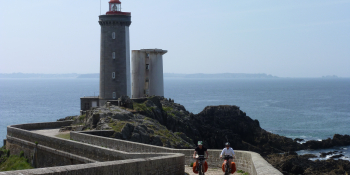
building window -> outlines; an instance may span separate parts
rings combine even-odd
[[[112,58],[115,59],[115,52],[112,53]]]
[[[145,81],[145,89],[148,90],[149,88],[149,81],[148,77]]]
[[[150,68],[149,64],[146,64],[146,70],[149,70]]]
[[[115,72],[112,72],[112,78],[115,79]]]
[[[112,35],[112,39],[115,39],[116,35],[115,37],[115,32],[113,32]]]
[[[146,58],[149,58],[149,53],[146,53]]]
[[[113,96],[112,94],[113,99],[116,99],[116,92],[113,92]]]

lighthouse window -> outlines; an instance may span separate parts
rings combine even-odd
[[[149,81],[148,77],[145,81],[145,88],[146,90],[149,89]]]
[[[114,100],[115,98],[116,100],[116,92],[113,92],[112,96]]]
[[[112,58],[115,59],[115,52],[112,53]]]
[[[113,32],[112,35],[112,39],[115,39],[115,32]]]
[[[112,78],[115,79],[115,72],[112,72]]]
[[[146,64],[146,70],[149,70],[150,68],[149,64]]]

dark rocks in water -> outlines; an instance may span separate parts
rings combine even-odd
[[[295,138],[294,141],[297,142],[303,142],[305,140],[300,138]]]
[[[338,154],[340,155],[336,155],[329,157],[333,159],[343,157],[345,155],[342,154]]]
[[[335,134],[332,139],[330,138],[329,138],[325,140],[320,141],[316,141],[312,140],[313,141],[307,141],[306,143],[302,144],[305,150],[306,149],[324,149],[331,148],[337,146],[345,146],[350,145],[350,136],[348,135],[343,135]]]
[[[317,158],[317,156],[313,154],[306,154],[298,156],[306,159],[314,158]]]
[[[326,153],[321,153],[320,157],[324,158],[325,157],[328,155],[332,155],[334,153],[332,152],[328,152]]]
[[[299,155],[281,154],[271,154],[266,157],[266,160],[285,175],[302,174],[307,175],[338,174],[342,174],[342,175],[346,173],[350,174],[350,162],[342,160],[334,160],[332,159],[320,161],[321,160],[312,161],[308,159],[316,157],[315,155],[303,155],[297,156]]]

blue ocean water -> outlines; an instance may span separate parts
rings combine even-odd
[[[350,79],[286,79],[282,78],[274,79],[199,79],[165,78],[165,97],[174,99],[176,103],[184,105],[189,112],[198,113],[207,105],[237,105],[249,116],[254,119],[258,119],[262,128],[274,133],[292,138],[302,138],[308,140],[326,139],[336,134],[350,134]],[[79,114],[80,104],[80,97],[98,95],[99,88],[98,79],[0,79],[0,139],[6,138],[6,125],[25,123],[55,121],[59,118]]]

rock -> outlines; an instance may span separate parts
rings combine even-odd
[[[227,105],[215,106],[207,106],[199,114],[194,114],[187,111],[183,105],[175,103],[172,99],[167,100],[163,97],[158,97],[154,96],[145,99],[131,100],[133,103],[132,108],[127,109],[116,106],[102,107],[94,108],[86,114],[86,119],[82,116],[75,118],[75,122],[82,122],[88,129],[108,129],[111,127],[115,132],[112,137],[119,139],[129,140],[137,142],[174,148],[193,148],[198,141],[203,141],[205,146],[211,149],[222,149],[225,142],[230,142],[232,147],[236,150],[244,150],[257,152],[264,156],[274,155],[273,153],[288,153],[268,158],[269,162],[277,168],[284,172],[298,174],[306,174],[315,170],[322,169],[321,165],[327,163],[316,161],[314,162],[309,160],[315,156],[309,155],[298,156],[295,151],[307,149],[319,149],[330,148],[334,146],[343,146],[350,145],[350,135],[335,135],[331,138],[320,141],[308,141],[303,144],[297,143],[304,140],[299,138],[293,139],[268,132],[261,128],[258,120],[253,120],[236,106]],[[332,162],[328,164],[332,167],[336,163]]]
[[[144,143],[148,144],[150,141],[150,135],[146,126],[144,125],[138,125],[138,127],[137,125],[133,131],[133,133],[130,140],[132,141]]]
[[[330,155],[334,153],[332,152],[328,152],[326,153],[321,153],[320,157],[324,158],[325,157],[328,155]]]
[[[317,158],[317,156],[313,154],[303,154],[305,155],[300,155],[299,157],[304,159]]]
[[[67,117],[56,120],[58,121],[62,121],[73,120],[79,116],[67,116]]]
[[[109,124],[105,123],[100,123],[102,124],[97,125],[96,129],[99,130],[111,130],[112,128],[107,125]]]
[[[333,159],[343,157],[345,155],[342,154],[338,154],[340,155],[336,155],[329,157]]]
[[[160,138],[160,136],[155,136],[151,138],[151,140],[150,144],[158,146],[163,146],[163,144]]]
[[[117,139],[123,139],[123,135],[119,132],[115,132],[111,137]]]
[[[349,175],[350,169],[350,163],[349,161],[339,160],[332,160],[334,159],[324,160],[320,161],[320,160],[313,161],[309,160],[309,156],[299,156],[284,154],[271,154],[266,157],[265,157],[268,162],[284,174],[288,175],[297,174],[311,175],[332,174],[345,174],[346,171]]]
[[[343,135],[335,134],[331,140],[331,138],[325,139],[327,140],[317,141],[313,141],[315,140],[308,141],[301,146],[304,147],[300,149],[324,149],[331,148],[337,146],[345,146],[350,145],[350,136],[348,135]]]
[[[123,128],[121,132],[122,136],[123,139],[128,140],[129,140],[131,136],[134,129],[134,126],[132,124],[128,123],[126,123],[126,124]]]

